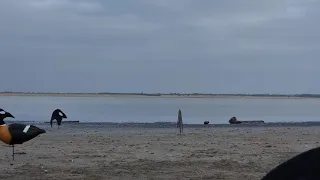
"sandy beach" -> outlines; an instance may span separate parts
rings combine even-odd
[[[24,153],[15,155],[14,162],[11,156],[12,148],[2,143],[0,145],[0,179],[15,180],[23,180],[28,179],[37,180],[44,179],[59,180],[84,179],[88,180],[109,179],[201,179],[254,180],[259,179],[272,168],[291,157],[319,145],[320,127],[254,127],[202,128],[186,128],[183,135],[179,135],[177,129],[169,128],[105,128],[79,127],[64,125],[61,129],[45,127],[48,132],[22,145],[17,145],[15,149],[17,153]]]

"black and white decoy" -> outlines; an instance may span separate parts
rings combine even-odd
[[[320,179],[320,147],[318,147],[301,153],[288,160],[277,166],[265,175],[261,180],[316,180]]]
[[[46,131],[37,127],[33,125],[28,125],[15,123],[8,125],[5,124],[4,119],[8,117],[15,118],[12,114],[2,109],[0,109],[0,140],[6,144],[11,145],[13,149],[12,153],[13,161],[14,159],[14,153],[15,155],[14,149],[14,145],[17,144],[23,144],[23,143],[28,141],[43,133],[46,133]]]
[[[52,128],[52,124],[53,120],[57,120],[58,128],[58,130],[60,126],[63,118],[67,118],[67,117],[64,112],[63,112],[59,109],[55,109],[52,114],[50,124]]]

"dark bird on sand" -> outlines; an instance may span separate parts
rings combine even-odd
[[[58,130],[60,126],[63,118],[67,118],[67,117],[64,112],[63,112],[59,109],[55,109],[52,114],[51,120],[50,122],[51,128],[52,126],[53,120],[57,120],[58,128]]]
[[[209,124],[209,121],[204,121],[205,126],[206,125]]]
[[[320,147],[319,147],[303,152],[288,160],[279,165],[273,169],[262,178],[261,180],[316,180],[320,179]]]
[[[12,114],[2,109],[0,109],[0,140],[6,144],[11,145],[12,147],[12,156],[14,160],[14,153],[15,155],[14,149],[14,145],[17,144],[23,144],[23,143],[28,141],[43,133],[46,133],[46,131],[37,127],[33,125],[20,124],[16,123],[15,123],[8,125],[5,124],[4,119],[8,117],[15,118]]]

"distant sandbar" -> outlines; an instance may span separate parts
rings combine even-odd
[[[263,98],[264,99],[296,99],[315,98],[319,98],[318,95],[256,95],[234,94],[195,94],[197,93],[191,94],[178,94],[174,93],[170,94],[154,94],[132,93],[39,93],[17,92],[0,92],[0,96],[40,96],[63,97],[101,97],[99,98],[107,97],[111,98],[109,97],[135,98],[133,97],[140,98],[232,98],[259,99]]]

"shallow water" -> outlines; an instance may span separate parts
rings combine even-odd
[[[62,109],[67,115],[69,120],[78,120],[82,122],[175,122],[177,118],[177,114],[179,107],[182,111],[184,123],[197,124],[202,124],[207,120],[212,124],[226,124],[232,116],[236,116],[240,120],[263,120],[266,122],[289,122],[312,121],[317,121],[320,114],[320,99],[255,99],[233,98],[214,98],[210,99],[198,98],[154,98],[150,97],[146,98],[139,98],[135,97],[131,98],[123,97],[75,97],[25,96],[0,96],[0,107],[12,113],[17,118],[14,120],[35,121],[50,121],[52,111],[56,108]]]

